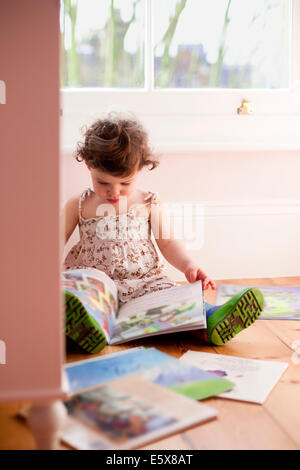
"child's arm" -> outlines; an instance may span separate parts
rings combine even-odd
[[[187,280],[192,283],[198,280],[202,280],[204,290],[210,287],[216,290],[216,285],[214,281],[209,278],[193,260],[188,253],[183,243],[179,240],[175,239],[173,230],[172,229],[162,203],[158,200],[158,204],[153,207],[154,215],[152,215],[151,220],[153,220],[155,226],[153,232],[155,236],[158,247],[163,255],[170,264],[180,271],[183,272]]]
[[[65,245],[74,231],[75,228],[78,223],[79,219],[78,209],[79,203],[79,196],[75,196],[68,200],[63,209],[60,216],[60,233],[61,247],[62,253]]]

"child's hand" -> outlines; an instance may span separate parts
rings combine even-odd
[[[186,267],[188,268],[184,271],[187,280],[191,283],[200,280],[202,281],[202,286],[205,291],[209,288],[210,288],[214,290],[216,289],[216,285],[214,281],[209,278],[201,269],[194,265]]]

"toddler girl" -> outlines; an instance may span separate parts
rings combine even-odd
[[[182,272],[190,283],[201,280],[203,289],[216,289],[216,284],[198,265],[188,254],[182,242],[175,239],[164,210],[162,202],[154,192],[145,192],[135,187],[139,173],[145,167],[156,168],[159,162],[155,158],[150,149],[146,132],[138,121],[134,118],[117,114],[110,114],[96,121],[86,132],[84,142],[77,145],[76,160],[84,161],[90,173],[94,189],[87,189],[78,196],[71,198],[65,206],[62,214],[65,230],[64,239],[66,243],[77,225],[79,226],[80,240],[69,252],[64,263],[64,270],[83,268],[95,268],[105,272],[115,283],[118,289],[118,295],[121,303],[148,293],[173,287],[178,285],[167,276],[165,266],[159,251],[169,263]],[[221,307],[206,304],[207,330],[201,330],[202,338],[215,344],[224,344],[237,333],[254,322],[262,311],[263,299],[261,292],[255,288],[246,288]]]

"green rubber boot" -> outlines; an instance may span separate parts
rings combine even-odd
[[[66,291],[65,293],[65,334],[70,338],[84,350],[89,353],[99,353],[105,346],[107,342],[104,334],[98,322],[90,315],[77,297],[71,293]]]
[[[216,345],[224,345],[237,334],[255,322],[263,310],[264,301],[262,292],[257,288],[245,288],[223,305],[216,308],[212,314],[207,317],[207,328],[206,333],[208,341]]]

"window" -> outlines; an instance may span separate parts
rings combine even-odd
[[[145,0],[68,0],[64,0],[61,4],[62,63],[61,83],[63,87],[110,87],[135,88],[144,87],[145,23]]]
[[[232,0],[181,0],[179,2],[154,0],[153,6],[154,53],[155,87],[192,88],[287,88],[289,84],[289,70],[290,56],[289,52],[290,30],[289,20],[291,3],[287,0],[254,0],[250,1]]]
[[[300,59],[296,49],[300,28],[300,2],[285,0],[180,0],[61,0],[61,32],[62,38],[61,71],[63,119],[63,146],[71,148],[79,137],[78,131],[81,125],[93,120],[100,113],[109,109],[127,109],[135,112],[145,122],[155,143],[162,149],[194,150],[209,149],[262,148],[299,148],[299,109]],[[252,116],[237,116],[237,110],[243,99],[251,100],[254,111]]]

